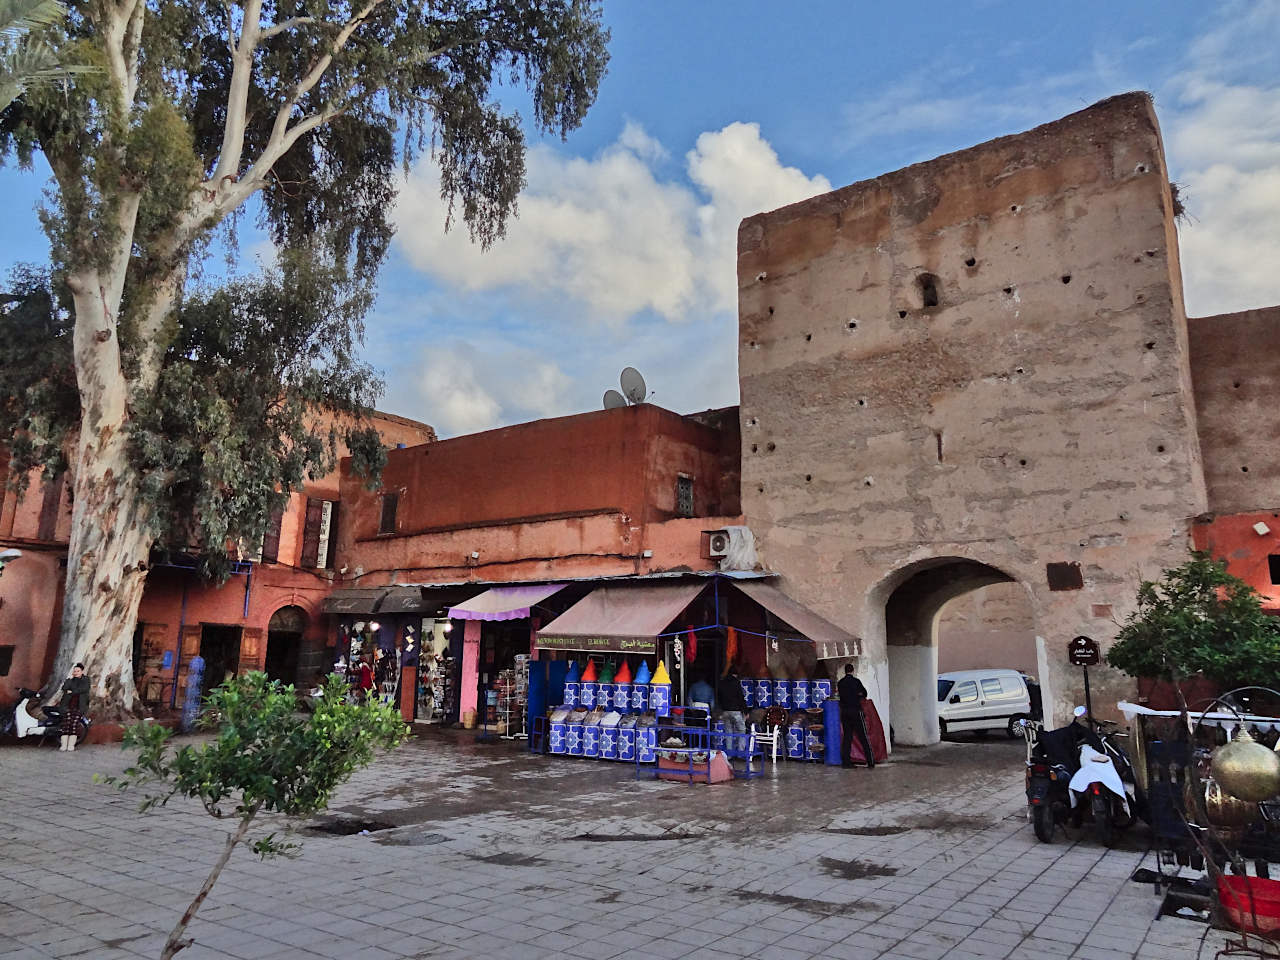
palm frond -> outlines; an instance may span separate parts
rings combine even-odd
[[[0,32],[7,36],[13,36],[40,27],[53,25],[61,21],[66,12],[65,5],[58,0],[0,0]]]

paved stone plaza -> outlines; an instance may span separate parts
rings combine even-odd
[[[476,745],[470,739],[434,732],[362,772],[336,796],[328,823],[353,834],[307,830],[300,857],[263,864],[244,850],[236,854],[190,930],[197,943],[182,959],[243,958],[389,960],[396,958],[661,958],[800,960],[807,958],[1142,958],[1174,960],[1214,956],[1224,936],[1192,921],[1156,917],[1153,889],[1126,879],[1146,858],[1141,834],[1110,852],[1088,842],[1038,844],[1024,818],[1020,742],[952,743],[903,752],[874,772],[785,764],[773,778],[708,787],[633,780],[632,765],[528,756],[512,744]],[[119,771],[127,757],[115,746],[98,746],[66,754],[30,747],[0,748],[0,960],[76,957],[91,960],[157,958],[166,933],[200,884],[222,845],[223,830],[194,804],[181,800],[147,816],[136,815],[134,798],[91,783],[93,773]]]

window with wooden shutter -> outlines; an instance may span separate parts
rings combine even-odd
[[[386,493],[382,495],[380,521],[378,531],[379,535],[391,534],[396,532],[396,519],[398,504],[398,493]]]
[[[261,562],[272,563],[278,562],[283,514],[283,507],[273,512],[269,519],[264,535],[261,553]]]
[[[331,515],[327,550],[324,556],[320,557],[323,569],[333,569],[336,565],[336,551],[338,535],[339,501],[331,501]]]
[[[303,533],[303,542],[300,565],[305,568],[315,568],[319,553],[320,537],[325,501],[314,498],[308,498],[306,508]]]

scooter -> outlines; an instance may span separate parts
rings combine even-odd
[[[1079,827],[1086,812],[1090,815],[1096,838],[1107,847],[1113,843],[1115,830],[1128,828],[1134,821],[1135,799],[1130,792],[1134,780],[1129,760],[1107,732],[1099,736],[1105,725],[1095,721],[1092,727],[1086,724],[1084,707],[1076,707],[1074,722],[1059,730],[1044,731],[1039,724],[1022,720],[1022,732],[1027,741],[1026,786],[1029,812],[1035,834],[1043,842],[1053,842],[1056,825],[1069,821]]]
[[[35,691],[25,688],[19,688],[19,700],[15,705],[10,716],[6,719],[2,733],[13,733],[20,739],[29,736],[40,736],[42,744],[47,738],[60,736],[62,723],[65,715],[65,709],[56,705],[45,705],[40,708],[46,719],[40,720],[31,715],[28,709],[29,703],[39,700],[39,694]],[[82,716],[81,732],[79,736],[83,739],[92,721],[88,716]]]

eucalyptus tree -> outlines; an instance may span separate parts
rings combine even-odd
[[[459,218],[483,246],[502,236],[524,181],[525,141],[521,117],[496,99],[514,94],[529,103],[535,127],[564,136],[585,118],[607,65],[607,37],[596,0],[169,0],[93,0],[71,4],[64,25],[45,27],[41,39],[57,52],[99,68],[65,91],[35,87],[0,114],[0,152],[29,165],[39,152],[52,170],[53,188],[43,219],[53,247],[55,282],[69,302],[71,354],[78,393],[78,431],[69,454],[74,502],[60,646],[53,676],[78,659],[86,663],[95,698],[124,713],[136,705],[130,665],[131,638],[151,547],[172,518],[165,514],[168,457],[137,437],[159,421],[182,428],[182,410],[168,409],[162,374],[182,336],[184,291],[218,224],[229,224],[251,199],[279,249],[324,243],[323,260],[343,283],[368,283],[384,257],[391,235],[389,216],[401,167],[429,148],[439,164],[447,227]],[[39,433],[57,420],[36,408],[18,422],[30,466],[57,448],[63,438]]]

